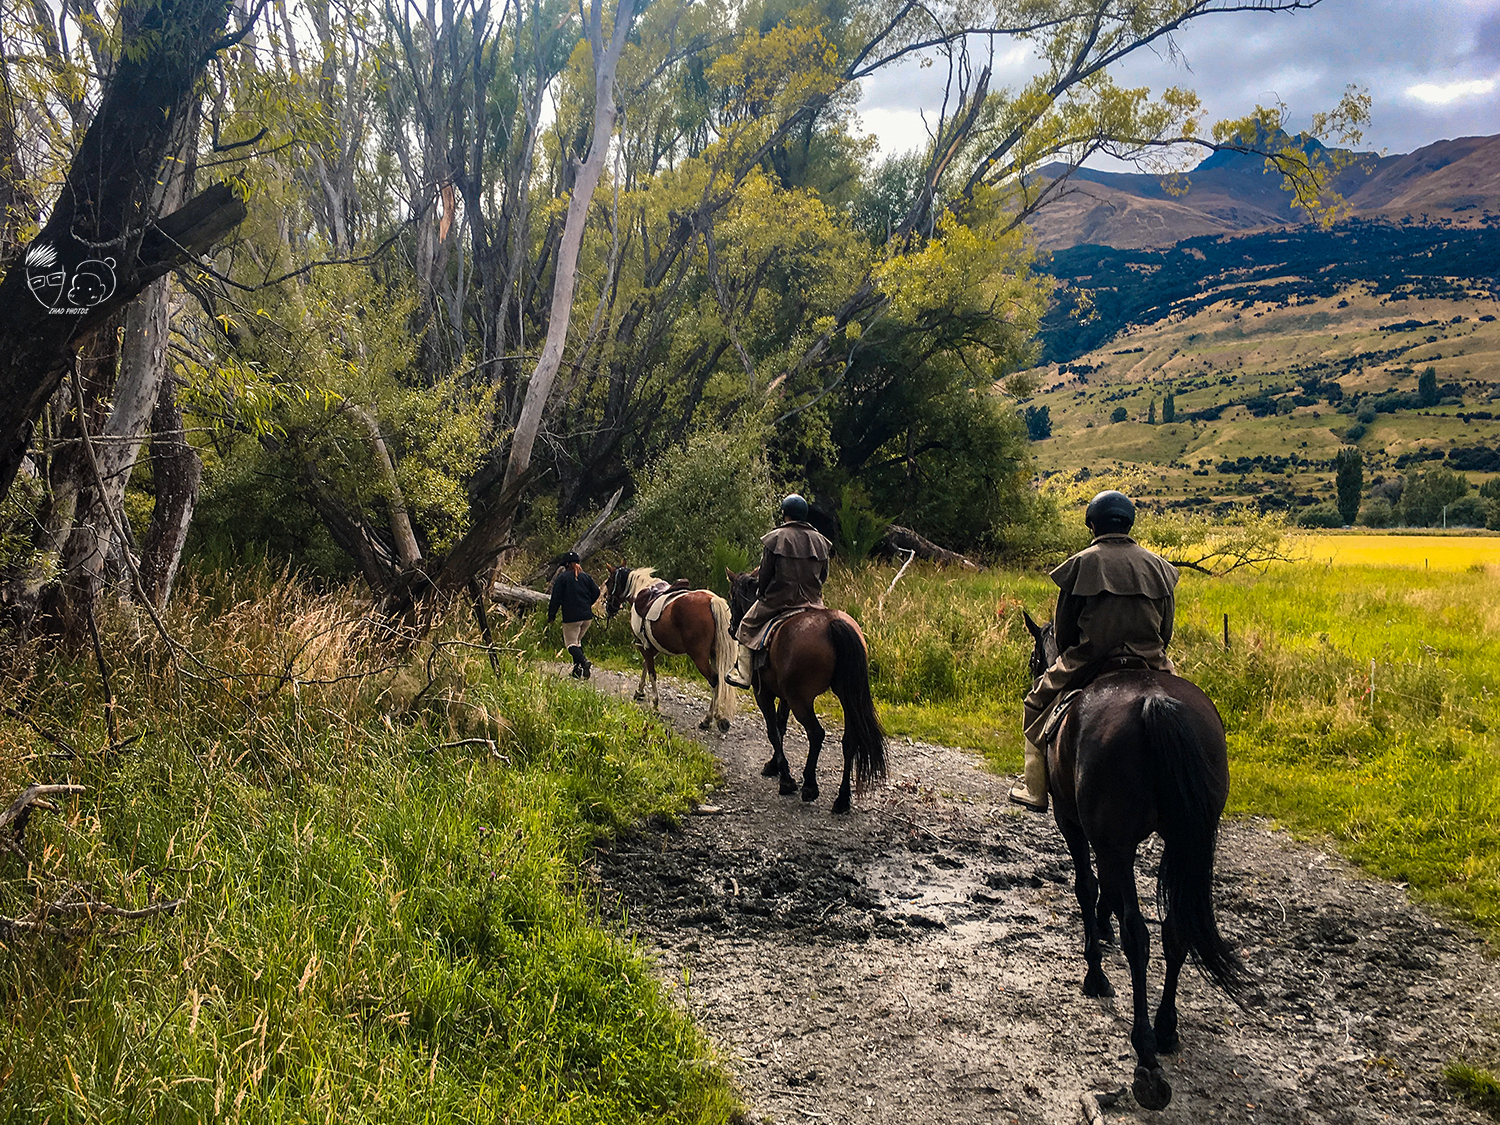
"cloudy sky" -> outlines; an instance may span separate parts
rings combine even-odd
[[[1242,116],[1259,103],[1284,101],[1300,127],[1315,110],[1333,107],[1349,82],[1365,87],[1373,97],[1372,122],[1362,147],[1402,154],[1442,138],[1500,133],[1500,0],[1325,0],[1312,10],[1288,14],[1245,13],[1203,18],[1176,37],[1183,56],[1178,62],[1143,49],[1115,74],[1121,84],[1159,89],[1182,84],[1198,91],[1211,120]],[[860,112],[863,129],[876,135],[887,154],[919,146],[926,136],[919,111],[940,106],[939,68],[908,67],[866,83]],[[999,46],[994,85],[1018,84],[1030,70],[1027,52]]]

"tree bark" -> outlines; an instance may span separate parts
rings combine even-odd
[[[914,551],[917,557],[947,565],[956,565],[969,570],[984,570],[982,566],[965,556],[941,547],[908,528],[891,524],[876,549],[892,554],[897,549]]]
[[[245,205],[226,184],[215,185],[185,206],[162,218],[154,206],[159,175],[180,119],[193,102],[195,85],[210,59],[222,47],[229,0],[126,0],[121,12],[121,48],[98,109],[74,157],[55,208],[26,255],[0,283],[0,498],[7,493],[29,445],[35,420],[63,378],[78,342],[158,278],[206,250],[244,220]],[[39,274],[64,276],[59,285],[33,288],[25,262],[34,252]]]
[[[153,477],[156,495],[152,518],[143,542],[140,571],[145,594],[158,611],[166,606],[173,585],[200,489],[203,467],[197,451],[186,439],[183,417],[176,399],[175,381],[166,377],[161,382],[152,421],[151,452]]]
[[[522,488],[531,474],[532,453],[562,360],[576,284],[576,273],[588,211],[606,163],[618,112],[614,97],[614,76],[634,15],[634,0],[619,0],[609,45],[605,47],[602,34],[602,0],[592,0],[589,33],[596,75],[595,110],[589,152],[577,175],[569,201],[562,239],[558,249],[546,339],[542,352],[525,391],[519,418],[513,435],[499,498],[455,547],[436,578],[439,588],[459,590],[494,559],[509,538]]]
[[[351,406],[351,412],[368,431],[370,450],[386,493],[392,532],[400,565],[404,568],[413,567],[421,561],[421,552],[414,533],[394,464],[376,418],[361,407]]]

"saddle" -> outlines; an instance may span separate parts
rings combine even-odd
[[[1070,710],[1073,701],[1095,680],[1105,674],[1127,671],[1152,671],[1150,664],[1139,656],[1126,654],[1110,657],[1098,661],[1084,669],[1077,686],[1069,689],[1060,695],[1041,732],[1041,745],[1044,749],[1052,742]]]
[[[662,651],[651,634],[650,625],[658,620],[672,601],[691,590],[690,580],[680,579],[670,583],[663,581],[655,583],[639,592],[632,603],[632,631],[639,641],[658,651]]]

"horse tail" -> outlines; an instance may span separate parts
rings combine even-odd
[[[861,786],[872,780],[886,777],[884,733],[875,710],[869,684],[868,656],[863,637],[855,626],[843,618],[834,618],[829,624],[829,638],[835,653],[835,662],[831,684],[844,709],[845,729],[843,739],[846,750],[853,748],[856,783]]]
[[[736,692],[728,683],[726,677],[736,664],[737,646],[730,629],[731,609],[727,602],[719,595],[710,593],[710,605],[714,628],[711,656],[717,676],[717,683],[714,688],[719,716],[725,719],[733,718],[735,708]]]
[[[1237,998],[1253,980],[1249,971],[1219,933],[1212,896],[1215,853],[1222,800],[1213,788],[1200,737],[1190,723],[1188,711],[1180,701],[1165,694],[1152,694],[1143,701],[1142,712],[1148,754],[1154,760],[1153,781],[1164,850],[1159,870],[1157,894],[1158,912],[1163,919],[1171,918],[1195,963],[1232,998]]]

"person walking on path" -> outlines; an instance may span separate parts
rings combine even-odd
[[[564,643],[574,662],[571,674],[574,678],[590,678],[591,665],[584,655],[583,638],[593,620],[592,606],[599,597],[600,590],[594,579],[582,569],[579,554],[570,551],[561,558],[562,568],[552,582],[547,622],[549,626],[561,612]]]
[[[745,614],[735,635],[740,647],[736,664],[726,677],[730,686],[750,690],[756,653],[764,648],[766,628],[774,618],[788,610],[823,607],[822,589],[827,577],[832,544],[808,522],[809,508],[805,498],[791,493],[781,503],[782,524],[762,538],[763,552],[758,575],[758,599]]]
[[[1058,656],[1024,701],[1025,758],[1023,784],[1009,791],[1011,801],[1039,812],[1048,808],[1046,757],[1043,734],[1059,697],[1070,688],[1081,687],[1094,676],[1103,662],[1116,657],[1135,657],[1156,671],[1175,671],[1165,651],[1173,632],[1177,570],[1168,561],[1139,545],[1129,534],[1135,519],[1135,505],[1125,494],[1112,490],[1099,493],[1088,505],[1084,521],[1095,537],[1089,547],[1066,560],[1049,574],[1060,590],[1053,624]]]

